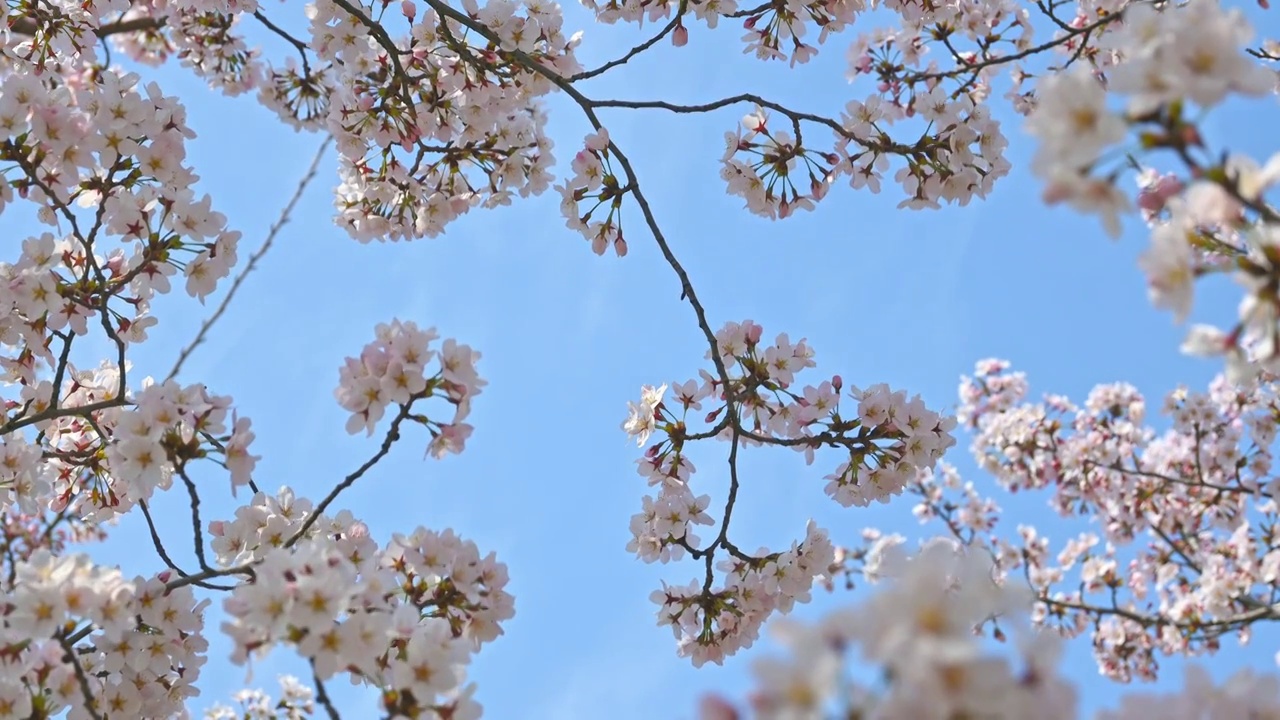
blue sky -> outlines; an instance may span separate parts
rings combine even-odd
[[[698,572],[693,565],[647,566],[625,553],[629,520],[647,489],[632,464],[639,452],[618,428],[641,386],[696,377],[706,349],[674,276],[627,207],[629,256],[596,258],[582,238],[564,227],[555,193],[459,219],[441,239],[360,246],[332,223],[336,159],[331,152],[288,227],[181,377],[234,397],[240,413],[254,419],[259,485],[317,498],[376,449],[376,440],[344,433],[345,414],[332,398],[340,362],[371,340],[374,325],[396,317],[430,326],[483,352],[479,371],[491,383],[473,405],[474,434],[464,455],[423,462],[426,435],[410,431],[391,455],[336,503],[369,523],[379,541],[417,526],[454,529],[508,564],[518,614],[471,668],[487,717],[535,720],[692,718],[699,694],[711,689],[741,698],[750,687],[748,665],[768,642],[719,666],[696,670],[676,656],[670,631],[657,627],[649,594],[662,579],[685,583]],[[1030,375],[1033,389],[1082,397],[1094,384],[1127,379],[1157,401],[1179,382],[1203,388],[1218,366],[1176,354],[1182,331],[1150,307],[1135,259],[1147,243],[1143,227],[1132,218],[1120,243],[1108,242],[1095,220],[1041,204],[1039,183],[1025,170],[1032,146],[1003,102],[996,101],[1016,168],[988,201],[940,211],[897,211],[897,187],[875,196],[839,185],[817,210],[776,224],[747,214],[717,176],[723,136],[750,108],[743,106],[701,116],[607,109],[600,114],[618,145],[631,156],[654,211],[707,308],[713,327],[751,317],[767,332],[809,338],[819,364],[810,381],[839,372],[851,385],[884,382],[923,395],[932,407],[955,408],[957,379],[983,357],[1005,357]],[[292,132],[249,98],[221,98],[176,65],[156,72],[167,92],[183,96],[197,137],[187,156],[232,226],[245,232],[242,258],[259,242],[304,171],[321,138]],[[728,21],[716,32],[695,23],[688,47],[660,46],[627,67],[581,86],[588,96],[702,102],[748,90],[804,110],[832,115],[866,91],[844,82],[844,43],[829,44],[812,64],[794,70],[740,56],[740,26]],[[831,455],[806,469],[799,455],[755,450],[745,457],[743,489],[732,526],[738,545],[779,547],[803,537],[805,521],[814,516],[839,541],[853,542],[867,525],[916,534],[909,503],[845,511],[822,495],[823,477],[839,460]],[[160,325],[132,358],[140,373],[163,376],[208,309],[178,295],[156,304]],[[587,29],[579,57],[588,68],[620,54],[639,37],[633,28],[598,26],[578,6],[568,6],[566,30]],[[137,516],[126,520],[94,555],[135,573],[160,568]],[[1254,103],[1227,107],[1208,135],[1265,157],[1270,150]],[[229,700],[245,673],[225,663],[228,647],[213,629],[211,654],[193,710]],[[590,128],[575,107],[555,96],[550,126],[562,172]],[[171,492],[156,502],[156,514],[178,562],[191,565],[185,498]],[[1115,697],[1081,644],[1068,656],[1068,674],[1083,684],[1088,708]],[[723,506],[723,445],[701,450],[701,487]],[[1269,668],[1275,647],[1262,632],[1246,654],[1229,649],[1212,662],[1221,669],[1247,662]],[[290,652],[279,651],[256,667],[253,684],[275,692],[275,674],[299,669]],[[233,515],[224,477],[208,476],[205,520]],[[1198,318],[1224,320],[1234,312],[1234,295],[1220,287],[1200,302]],[[349,719],[373,716],[362,694],[335,680],[330,689]],[[798,614],[810,618],[858,597],[820,592]],[[1042,520],[1049,513],[1038,501],[1020,502],[1015,522]],[[977,480],[964,437],[949,460]],[[1250,8],[1263,33],[1276,22]],[[268,40],[273,58],[288,49]]]

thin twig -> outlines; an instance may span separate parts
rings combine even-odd
[[[76,657],[72,644],[67,638],[60,638],[59,642],[65,653],[63,660],[71,664],[80,687],[85,699],[84,710],[95,720],[103,720],[102,716],[95,708],[96,702],[86,674],[82,666]]]
[[[193,531],[193,546],[201,570],[206,571],[212,569],[208,563],[205,555],[203,529],[199,510],[200,498],[194,483],[188,476],[183,466],[176,469],[177,473],[182,480],[189,496],[190,502],[191,519]]]
[[[410,401],[400,406],[400,411],[393,420],[377,452],[331,490],[329,494],[317,505],[297,532],[284,543],[283,548],[289,548],[296,544],[314,524],[340,493],[352,485],[388,453],[393,445],[400,437],[400,425],[409,417],[412,403],[422,395],[411,397]]]
[[[622,57],[605,63],[595,69],[578,73],[568,78],[571,83],[597,76],[615,67],[625,64],[633,58],[651,47],[667,35],[681,23],[686,7],[687,0],[682,0],[681,4],[673,18],[655,35],[643,43],[634,47]]]
[[[339,713],[333,704],[322,681],[319,677],[315,667],[315,662],[313,658],[310,662],[313,674],[313,678],[316,688],[316,699],[325,710],[331,720],[341,720]]]
[[[228,291],[217,308],[202,324],[194,339],[182,350],[165,380],[167,381],[177,376],[185,362],[198,346],[204,342],[210,329],[222,316],[250,272],[254,270],[261,259],[272,246],[279,232],[290,219],[290,215],[304,193],[306,188],[317,173],[319,165],[332,140],[332,136],[326,136],[317,151],[308,170],[299,183],[293,195],[269,230],[268,234],[259,248],[251,254],[245,266],[233,281]]]
[[[286,31],[279,27],[260,11],[255,11],[252,16],[269,30],[294,46],[298,51],[301,56],[301,63],[304,77],[309,77],[311,74],[307,53],[308,47],[306,43],[299,39],[294,37]]]
[[[139,506],[146,520],[155,549],[164,563],[181,577],[190,577],[190,574],[180,568],[171,558],[164,547],[147,505],[146,501],[140,501]],[[233,586],[218,585],[195,580],[192,584],[203,588],[217,590],[233,590]]]

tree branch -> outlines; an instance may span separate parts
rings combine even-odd
[[[93,32],[98,38],[103,39],[113,35],[142,31],[157,30],[165,26],[167,18],[142,17],[125,20],[120,20],[100,27]],[[35,35],[39,28],[37,22],[27,17],[17,16],[9,19],[9,28],[12,33],[20,35],[31,36]]]
[[[234,279],[228,291],[214,312],[202,322],[201,326],[194,339],[182,350],[165,379],[167,381],[177,376],[185,362],[200,344],[204,342],[210,329],[221,318],[248,275],[256,268],[259,261],[271,248],[279,232],[289,221],[292,212],[302,197],[307,187],[317,174],[319,165],[332,140],[332,136],[326,136],[317,150],[307,171],[299,182],[293,195],[282,210],[277,220],[270,228],[266,237],[258,249],[250,255],[245,266]]]

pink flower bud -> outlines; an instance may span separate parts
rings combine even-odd
[[[820,180],[815,176],[811,176],[811,194],[815,202],[820,201],[825,197],[829,187],[826,182]]]
[[[681,24],[676,27],[672,36],[672,44],[676,47],[682,47],[686,45],[688,41],[688,31],[686,27]]]
[[[587,136],[585,139],[585,147],[589,150],[599,152],[607,149],[610,141],[607,128],[601,127],[597,132]]]
[[[834,375],[832,379],[832,384],[835,390],[838,392],[842,389],[843,383],[841,375]]]
[[[1163,210],[1169,199],[1175,196],[1182,191],[1183,185],[1180,179],[1172,173],[1168,173],[1143,186],[1140,191],[1137,202],[1138,206],[1146,216],[1151,217]]]
[[[1071,197],[1072,193],[1070,187],[1064,183],[1060,182],[1050,182],[1045,188],[1042,194],[1042,198],[1045,203],[1051,205],[1064,201]]]
[[[413,21],[416,15],[416,4],[411,0],[403,0],[401,4],[401,9],[404,15],[408,20]]]
[[[713,695],[704,695],[699,704],[699,720],[739,720],[739,713],[735,708],[721,697]]]

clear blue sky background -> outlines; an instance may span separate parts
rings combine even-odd
[[[670,631],[658,628],[649,594],[662,579],[684,583],[697,575],[694,565],[647,566],[625,553],[629,520],[647,489],[632,465],[639,452],[617,427],[641,386],[696,377],[706,349],[674,276],[628,205],[630,256],[596,258],[583,238],[564,228],[555,193],[462,218],[441,238],[404,244],[359,245],[332,223],[333,152],[278,242],[181,378],[233,396],[240,413],[254,419],[260,487],[287,485],[315,500],[375,450],[377,440],[345,435],[345,414],[332,398],[339,364],[371,339],[374,325],[397,317],[431,326],[484,352],[479,370],[491,382],[474,406],[475,434],[463,456],[423,462],[426,434],[409,431],[393,453],[336,503],[369,522],[378,541],[414,527],[452,528],[509,564],[518,615],[471,668],[487,717],[520,720],[692,718],[698,695],[711,689],[742,698],[750,686],[749,663],[769,642],[717,666],[696,671],[676,655]],[[1132,218],[1121,243],[1108,242],[1094,219],[1042,206],[1039,183],[1025,170],[1032,146],[1003,101],[997,100],[1016,168],[988,201],[940,211],[899,211],[896,185],[877,197],[839,185],[816,211],[777,224],[748,215],[717,175],[723,135],[751,108],[737,107],[698,117],[619,109],[601,114],[615,140],[631,156],[657,216],[704,302],[714,326],[751,317],[767,330],[808,338],[817,353],[813,382],[838,371],[851,385],[884,382],[922,394],[932,407],[955,408],[957,380],[981,357],[1004,356],[1030,375],[1034,393],[1059,392],[1080,399],[1097,383],[1128,380],[1148,394],[1151,409],[1179,381],[1202,389],[1218,366],[1176,354],[1183,330],[1149,306],[1135,258],[1147,243],[1144,227]],[[149,74],[186,101],[196,138],[187,156],[230,224],[245,233],[242,258],[254,248],[293,191],[321,138],[293,133],[249,98],[222,98],[176,65]],[[694,102],[750,91],[804,110],[833,115],[866,89],[844,82],[846,41],[828,45],[813,63],[795,70],[741,56],[740,25],[727,20],[717,32],[696,24],[685,49],[662,44],[637,62],[581,87],[589,96]],[[918,535],[907,500],[886,509],[843,510],[822,495],[823,477],[840,459],[827,455],[807,469],[798,454],[749,452],[732,535],[741,546],[786,546],[813,516],[839,541],[854,542],[865,525]],[[207,309],[180,294],[156,305],[161,324],[132,358],[139,373],[163,376]],[[1227,108],[1207,136],[1265,157],[1272,99]],[[566,30],[587,29],[579,57],[588,68],[618,55],[640,37],[633,28],[597,26],[579,6],[569,5]],[[206,618],[213,649],[193,711],[229,700],[245,673],[227,664],[218,611]],[[159,569],[139,517],[130,517],[94,556],[138,573]],[[590,126],[564,97],[553,97],[551,128],[562,174]],[[172,492],[155,504],[178,562],[192,566],[185,494]],[[1083,639],[1068,657],[1068,674],[1082,684],[1088,708],[1113,702],[1117,688],[1099,678]],[[1231,645],[1212,662],[1220,672],[1244,664],[1273,669],[1274,636],[1263,633],[1245,653]],[[698,481],[723,506],[723,444],[704,448]],[[210,473],[204,491],[206,520],[233,516],[225,478]],[[301,670],[291,650],[258,664],[252,684],[276,692],[275,674]],[[346,718],[374,718],[373,704],[338,679],[329,684]],[[1218,290],[1200,303],[1200,319],[1225,321],[1234,313],[1235,291]],[[858,597],[820,592],[798,614],[811,618]],[[1008,526],[1047,517],[1041,498],[1019,499]],[[950,460],[977,480],[964,436]],[[288,47],[266,38],[271,56],[282,59]],[[1275,19],[1248,8],[1265,32]],[[1176,665],[1168,665],[1164,688],[1177,685]],[[272,18],[301,9],[269,4]]]

